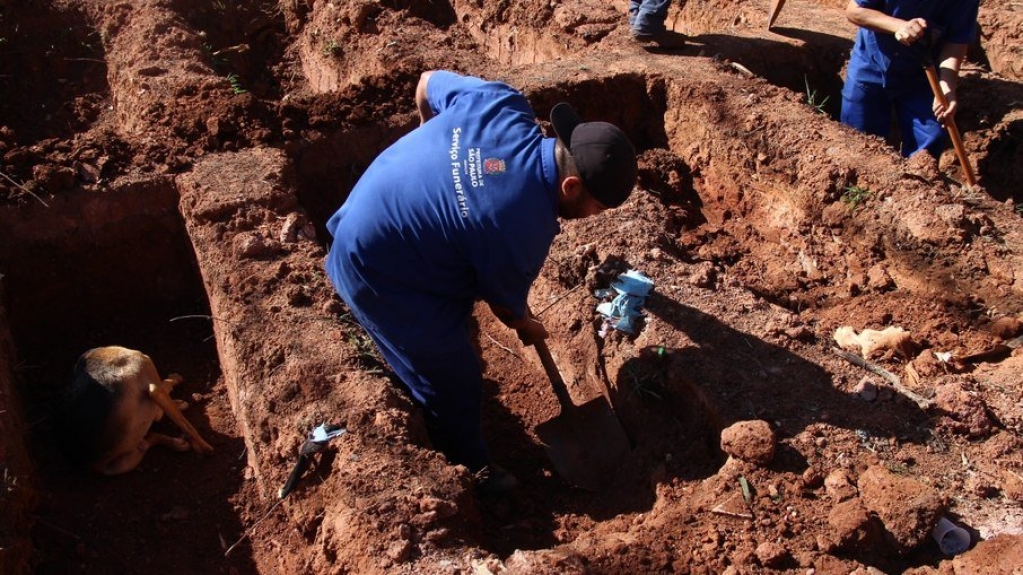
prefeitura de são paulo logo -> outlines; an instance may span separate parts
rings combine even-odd
[[[494,158],[486,158],[483,163],[483,170],[486,175],[495,175],[504,173],[506,169],[506,165],[504,159]]]

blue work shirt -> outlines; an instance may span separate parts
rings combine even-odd
[[[436,116],[392,144],[374,160],[338,211],[328,220],[327,227],[334,239],[325,264],[329,277],[363,326],[407,352],[439,352],[466,339],[466,325],[476,298],[509,309],[519,317],[524,316],[527,293],[540,271],[559,228],[557,217],[557,172],[553,138],[544,138],[526,97],[508,85],[437,70],[427,80],[427,99]]]
[[[925,34],[937,33],[931,53],[927,53],[927,42],[922,38],[909,47],[899,43],[892,34],[876,32],[863,27],[859,28],[847,72],[847,83],[877,84],[893,91],[912,90],[927,84],[926,76],[923,72],[923,61],[934,63],[941,45],[946,43],[969,44],[975,40],[977,32],[977,16],[979,0],[855,0],[860,7],[873,9],[907,21],[918,17],[926,20],[928,28]]]

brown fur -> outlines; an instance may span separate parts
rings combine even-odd
[[[89,463],[98,472],[109,475],[124,473],[138,466],[150,446],[160,444],[178,451],[194,450],[198,452],[209,452],[214,450],[184,418],[180,410],[187,407],[186,402],[172,400],[169,395],[174,386],[182,381],[181,375],[173,374],[162,380],[151,359],[140,351],[114,346],[91,349],[83,355],[76,366],[74,375],[76,387],[98,384],[105,390],[105,401],[108,408],[98,430],[100,436],[95,443],[97,450]],[[175,438],[149,431],[152,424],[166,415],[186,434],[186,438]]]

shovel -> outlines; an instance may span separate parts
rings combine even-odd
[[[602,491],[613,479],[620,462],[631,448],[629,440],[606,398],[602,395],[579,406],[573,404],[564,381],[545,342],[541,340],[534,345],[562,409],[559,415],[537,426],[536,432],[559,475],[574,486],[590,491]]]
[[[772,0],[768,16],[767,29],[770,29],[774,23],[785,3],[785,0]]]
[[[963,171],[968,185],[972,187],[976,185],[976,180],[966,152],[964,144],[954,118],[950,116],[945,122],[945,126],[952,141],[956,156]],[[933,94],[943,106],[948,107],[948,102],[940,86],[938,74],[930,55],[934,42],[933,34],[927,33],[922,41],[927,54],[920,59]]]
[[[954,118],[950,116],[946,119],[945,124],[953,144],[956,156],[963,171],[968,185],[972,187],[976,185],[976,180],[965,149],[964,144]],[[924,66],[925,72],[934,95],[944,107],[948,107],[948,102],[941,88],[935,67],[932,63],[928,62]]]

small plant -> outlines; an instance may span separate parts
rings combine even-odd
[[[855,185],[851,185],[846,187],[841,199],[851,210],[855,209],[870,197],[873,193],[869,190]]]
[[[370,374],[382,373],[381,367],[384,363],[374,343],[362,327],[348,312],[338,318],[340,322],[346,325],[345,333],[347,341],[355,351],[355,361]]]
[[[342,48],[340,44],[334,40],[329,40],[331,41],[327,42],[323,49],[324,56],[331,57],[335,57],[340,55],[342,51]]]
[[[227,65],[227,60],[221,56],[219,51],[215,51],[212,45],[203,42],[202,47],[203,52],[208,59],[212,67],[218,74],[222,74],[226,71]]]
[[[1014,210],[1016,214],[1021,215],[1023,215],[1023,203],[1021,203],[1016,205]]]
[[[628,388],[630,397],[636,397],[640,399],[655,402],[660,402],[664,400],[660,386],[655,374],[637,364],[630,364],[625,367],[621,374],[621,378],[624,384],[624,387]]]
[[[887,468],[891,473],[898,475],[909,475],[911,472],[910,468],[906,465],[902,463],[892,461],[885,464]]]
[[[827,115],[824,108],[829,99],[829,96],[824,96],[823,100],[818,100],[820,95],[816,89],[811,89],[807,78],[804,74],[804,80],[807,102],[813,109],[819,113]]]
[[[227,76],[227,79],[231,86],[232,90],[234,94],[243,94],[247,92],[247,90],[241,86],[239,77],[236,74],[232,73]]]

